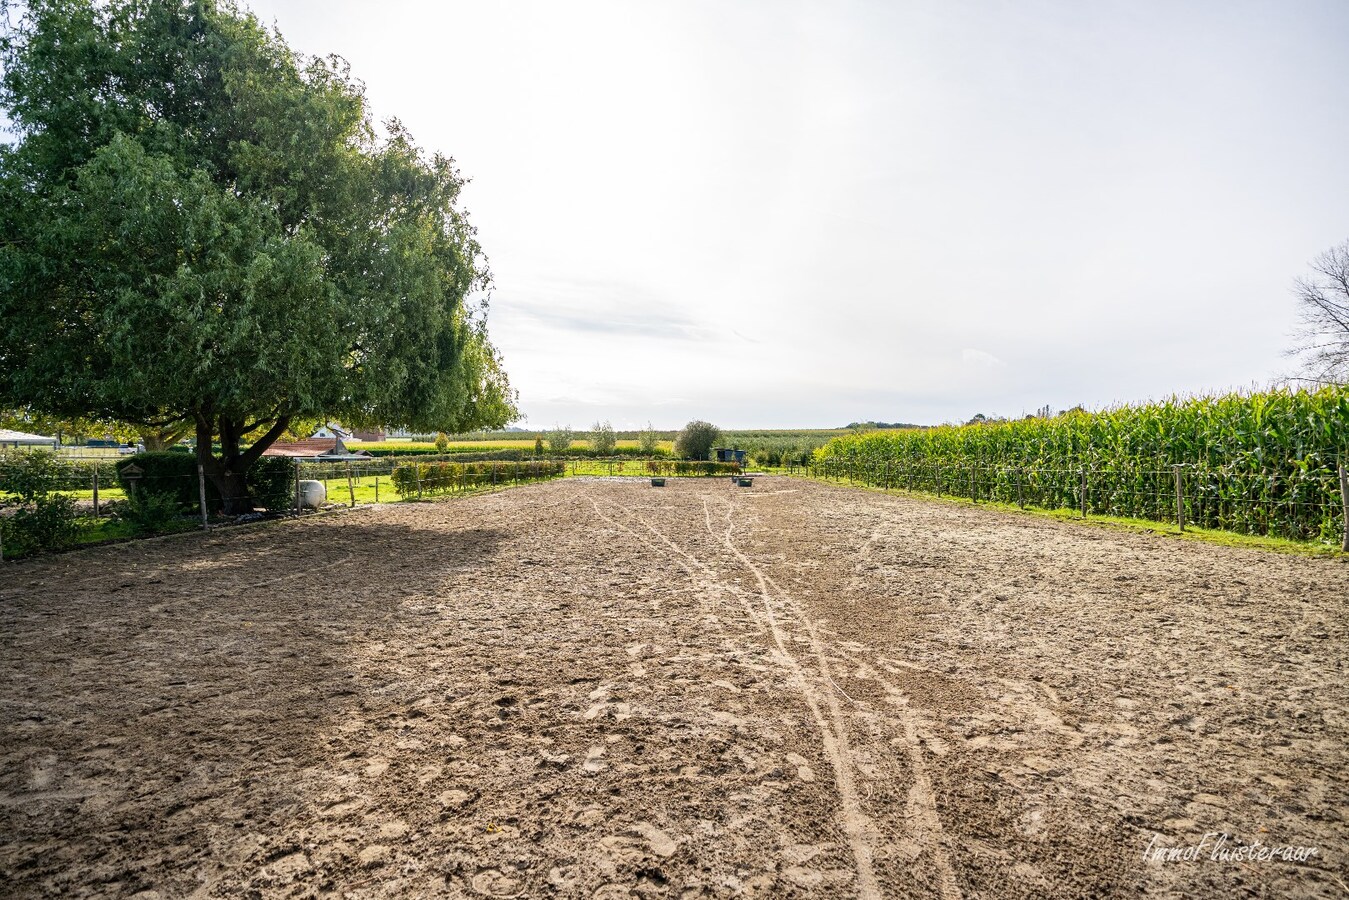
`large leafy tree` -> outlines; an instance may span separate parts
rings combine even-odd
[[[227,0],[0,0],[6,23],[0,41],[0,97],[18,131],[18,143],[0,150],[0,404],[66,416],[195,429],[198,458],[232,510],[249,507],[243,475],[254,460],[296,420],[316,417],[453,432],[500,426],[516,416],[515,398],[486,330],[487,270],[473,229],[457,205],[463,181],[450,158],[422,153],[398,121],[373,126],[362,89],[340,57],[306,58]]]

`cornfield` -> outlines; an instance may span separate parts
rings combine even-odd
[[[1180,502],[1187,522],[1201,527],[1306,540],[1339,541],[1343,517],[1337,466],[1349,456],[1349,389],[1327,388],[1316,391],[1286,390],[1167,401],[1154,404],[978,425],[948,426],[919,431],[882,431],[837,437],[819,451],[811,468],[816,475],[846,477],[868,484],[1051,508],[1080,506],[1089,513],[1173,522]]]

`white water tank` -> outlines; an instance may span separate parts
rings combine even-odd
[[[323,481],[311,480],[301,480],[299,484],[300,501],[302,508],[318,510],[326,501],[326,489]]]

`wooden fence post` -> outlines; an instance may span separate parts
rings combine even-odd
[[[936,494],[939,499],[942,495],[941,469],[939,463],[934,466],[935,472]]]
[[[295,459],[295,509],[297,516],[302,515],[301,478],[301,463],[299,459]]]
[[[1176,511],[1177,523],[1179,531],[1184,532],[1185,528],[1184,501],[1184,494],[1182,468],[1180,464],[1173,465],[1174,474],[1176,501]]]
[[[375,489],[375,503],[377,504],[380,502],[379,497],[379,477],[378,474],[375,478],[374,491]]]
[[[349,491],[349,504],[353,509],[355,505],[354,490],[354,485],[352,468],[352,464],[348,461],[347,466],[347,479]]]
[[[208,514],[204,470],[202,465],[198,464],[199,492],[200,510],[203,530],[208,528]]]
[[[1343,463],[1338,466],[1339,481],[1342,503],[1343,517],[1343,527],[1342,548],[1343,552],[1349,552],[1349,475]]]
[[[93,473],[93,498],[94,516],[96,519],[100,517],[100,507],[99,484],[98,465],[97,460],[92,467]]]
[[[1080,501],[1081,517],[1087,518],[1087,477],[1086,468],[1082,467],[1080,474]]]
[[[1022,470],[1019,467],[1016,471],[1016,481],[1018,502],[1018,506],[1021,510],[1025,508]]]

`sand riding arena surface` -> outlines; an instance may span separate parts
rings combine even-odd
[[[635,480],[571,479],[445,502],[391,505],[309,520],[83,551],[0,568],[0,894],[9,897],[875,897],[1343,896],[1346,867],[1349,564],[1333,558],[1291,558],[774,477],[744,489],[720,479],[672,479],[664,489]],[[1145,860],[1145,851],[1193,846],[1212,831],[1232,846],[1317,847],[1305,860],[1212,858],[1213,836],[1197,859]]]

